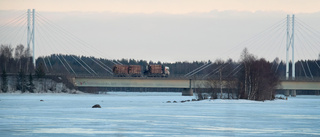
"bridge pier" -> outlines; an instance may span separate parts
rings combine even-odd
[[[285,90],[284,94],[287,98],[289,95],[290,91],[289,90]]]
[[[296,90],[291,90],[291,97],[296,97]]]
[[[192,83],[192,79],[189,79],[189,88],[184,88],[182,92],[182,96],[193,96],[193,89],[191,88],[192,86],[191,85]]]
[[[184,88],[182,92],[182,96],[193,96],[193,89],[191,88]]]
[[[285,90],[284,94],[286,97],[291,96],[292,97],[296,97],[296,90]]]

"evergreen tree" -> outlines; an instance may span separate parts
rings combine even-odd
[[[34,93],[35,86],[34,86],[33,82],[33,78],[31,72],[29,75],[29,79],[28,90],[30,93]]]
[[[17,81],[17,85],[16,86],[17,90],[22,90],[20,91],[25,92],[27,87],[26,77],[24,72],[21,68],[19,72],[18,71]]]
[[[3,69],[2,74],[1,76],[2,80],[1,88],[2,92],[6,93],[7,91],[8,93],[8,80],[7,76],[6,71],[7,70]]]
[[[43,78],[45,75],[45,71],[44,67],[42,63],[40,63],[37,67],[35,71],[35,75],[39,78]]]
[[[17,80],[16,83],[16,90],[21,90],[22,88],[21,80],[20,73],[22,72],[19,72],[16,79]]]

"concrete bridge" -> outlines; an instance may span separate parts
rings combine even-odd
[[[119,88],[123,87],[128,88],[161,88],[180,89],[180,91],[184,89],[195,88],[207,88],[208,82],[207,80],[193,80],[178,78],[143,78],[145,77],[139,78],[130,78],[108,77],[102,78],[90,77],[76,77],[74,80],[75,85],[80,89],[89,90],[101,90],[113,88]],[[292,90],[291,94],[295,97],[295,90],[311,90],[320,91],[320,80],[313,81],[299,80],[282,80],[280,84],[277,89],[282,90],[286,90],[285,94],[288,95],[289,90]],[[226,81],[223,81],[223,88],[227,88],[225,86]],[[212,82],[218,82],[217,80]]]

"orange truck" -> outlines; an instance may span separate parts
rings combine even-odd
[[[147,64],[146,69],[144,73],[147,77],[168,77],[170,74],[169,67],[162,65],[148,65]]]
[[[142,67],[139,65],[115,65],[114,64],[113,69],[114,76],[119,77],[141,77],[142,75]],[[168,77],[170,74],[169,67],[161,65],[147,65],[144,71],[143,71],[144,76],[149,77]]]

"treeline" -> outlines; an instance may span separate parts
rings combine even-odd
[[[34,67],[32,61],[32,57],[30,53],[30,49],[26,48],[21,44],[19,45],[18,45],[14,48],[10,45],[1,45],[0,50],[0,71],[6,71],[6,73],[17,73],[21,71],[23,71],[26,73],[33,73],[34,71]]]
[[[156,62],[141,60],[130,59],[112,60],[100,58],[81,56],[70,55],[52,54],[53,55],[43,57],[39,57],[36,61],[37,66],[42,65],[44,68],[46,73],[59,74],[72,74],[76,73],[78,75],[89,75],[110,76],[112,75],[111,71],[113,66],[117,63],[128,65],[139,65],[143,67],[149,64],[161,64],[169,67],[171,76],[183,76],[188,73],[205,64],[210,63],[212,64],[205,69],[200,71],[195,75],[201,78],[207,78],[219,75],[215,70],[223,64],[224,69],[222,73],[223,77],[230,77],[241,68],[241,63],[229,59],[226,61],[220,60],[218,59],[213,62],[209,61],[177,62],[172,63],[160,62],[161,61]],[[309,78],[314,77],[320,77],[320,60],[301,60],[296,63],[296,77],[305,77]],[[280,61],[279,59],[275,59],[275,60],[271,62],[271,67],[280,77],[285,77],[286,65],[284,61]],[[292,62],[289,63],[290,67],[290,76],[292,69],[291,71]],[[233,68],[235,70],[232,72]],[[18,71],[17,69],[14,71]],[[88,73],[91,72],[92,74]]]
[[[127,65],[139,65],[143,67],[149,64],[161,64],[170,67],[170,72],[172,76],[182,76],[204,65],[204,64],[211,63],[209,67],[198,72],[197,75],[202,78],[206,78],[215,77],[220,74],[216,73],[216,69],[222,66],[224,68],[222,73],[223,77],[230,77],[241,68],[241,62],[236,62],[231,59],[225,61],[218,59],[213,62],[209,60],[209,61],[178,62],[170,63],[162,62],[158,61],[156,62],[143,60],[127,59],[112,60],[101,58],[82,56],[54,54],[48,56],[36,58],[36,65],[42,68],[45,73],[58,74],[71,74],[76,73],[80,75],[90,75],[87,71],[91,72],[94,71],[98,76],[105,75],[112,75],[107,70],[111,70],[115,63],[119,63]],[[36,72],[32,62],[32,58],[30,54],[30,49],[27,48],[20,44],[14,48],[9,45],[1,45],[0,50],[0,72],[6,69],[6,73],[18,73],[22,71],[27,74]],[[320,60],[299,60],[296,64],[296,77],[320,77]],[[286,66],[285,61],[280,61],[277,57],[275,60],[271,62],[271,67],[279,76],[283,77],[285,76]],[[292,64],[291,61],[289,64],[291,68]],[[291,74],[291,69],[289,73]]]
[[[88,72],[93,72],[100,76],[110,76],[114,74],[110,73],[113,67],[116,63],[120,63],[126,65],[140,65],[143,69],[149,64],[161,64],[170,67],[170,74],[173,76],[182,76],[208,62],[203,61],[199,62],[198,61],[190,62],[182,62],[168,63],[164,63],[159,61],[157,62],[142,60],[128,59],[112,60],[100,58],[81,56],[70,55],[52,54],[53,55],[43,57],[39,57],[36,61],[38,65],[42,64],[44,66],[46,73],[59,74],[67,74],[88,75],[92,75]],[[199,74],[204,74],[205,72],[203,71]]]
[[[170,63],[162,62],[158,61],[156,62],[143,60],[127,59],[112,60],[108,59],[91,57],[70,55],[53,54],[49,56],[42,57],[36,58],[36,63],[40,70],[41,68],[44,73],[48,74],[81,75],[112,76],[112,68],[115,63],[119,63],[127,65],[140,65],[144,69],[146,65],[151,64],[161,64],[170,67],[170,73],[172,77],[179,76],[183,76],[188,73],[205,64],[210,63],[212,64],[210,66],[196,73],[197,78],[206,79],[212,77],[216,77],[221,74],[217,73],[217,71],[221,66],[223,67],[222,74],[223,77],[231,77],[235,75],[240,69],[242,67],[240,62],[233,61],[231,58],[225,61],[218,59],[213,62],[209,61],[178,62]],[[0,73],[5,69],[8,74],[12,73],[17,74],[15,73],[23,72],[26,74],[32,73],[33,74],[35,73],[35,69],[32,63],[32,58],[30,54],[30,50],[22,45],[18,45],[14,48],[9,45],[1,45],[0,52]],[[296,77],[305,77],[309,78],[316,77],[320,77],[320,60],[301,60],[296,63]],[[271,68],[281,77],[285,77],[286,65],[284,61],[280,61],[277,57],[272,63]],[[290,68],[289,72],[291,75],[291,67],[292,63],[290,62]]]
[[[34,75],[38,78],[43,78],[46,74],[61,75],[75,75],[112,76],[112,66],[116,64],[137,65],[144,67],[149,64],[160,64],[171,67],[170,68],[171,77],[180,77],[202,66],[202,67],[206,69],[199,69],[195,76],[190,76],[191,79],[206,79],[208,82],[206,91],[202,90],[203,92],[210,93],[211,98],[235,98],[255,100],[265,100],[274,99],[275,92],[275,88],[278,84],[281,77],[285,77],[286,67],[286,63],[276,58],[273,62],[269,62],[262,58],[258,58],[251,54],[245,48],[241,56],[241,61],[233,61],[232,59],[224,60],[218,59],[213,62],[209,61],[180,62],[170,63],[130,59],[112,60],[100,58],[81,56],[69,55],[53,54],[49,56],[41,57],[37,58],[36,63],[37,68],[34,68],[32,62],[32,58],[30,54],[30,50],[22,45],[18,45],[14,48],[9,45],[1,45],[0,50],[1,92],[7,92],[8,79],[7,74],[16,75],[16,89],[24,92],[27,90],[31,92],[34,87],[32,80]],[[296,63],[296,77],[305,77],[309,78],[316,77],[320,77],[320,60],[301,60]],[[199,99],[204,98],[203,96],[198,96]],[[203,67],[209,63],[208,67]],[[227,86],[223,89],[222,85]],[[290,68],[290,76],[292,70]],[[289,63],[291,68],[292,63]],[[223,80],[225,83],[221,84]],[[202,95],[201,93],[197,95]]]
[[[33,82],[34,82],[34,76],[36,76],[38,83],[43,84],[41,85],[46,86],[46,80],[42,79],[45,77],[46,73],[44,68],[42,64],[41,64],[36,68],[35,69],[32,61],[32,57],[30,53],[30,49],[29,48],[25,48],[21,43],[14,48],[10,45],[1,45],[0,48],[0,70],[1,74],[0,85],[0,92],[6,93],[6,92],[19,90],[23,93],[27,91],[31,93],[33,93],[34,92],[36,88]]]
[[[5,93],[8,92],[9,85],[9,81],[8,74],[11,75],[16,75],[15,82],[12,81],[11,83],[15,83],[15,89],[24,92],[28,90],[29,92],[33,92],[35,88],[33,82],[33,78],[32,74],[34,73],[34,67],[32,62],[32,58],[30,54],[30,50],[29,48],[25,48],[22,44],[18,45],[14,48],[9,45],[1,45],[0,50],[0,59],[1,83],[0,87],[1,85],[0,91]],[[27,78],[27,74],[29,74],[28,76]]]

